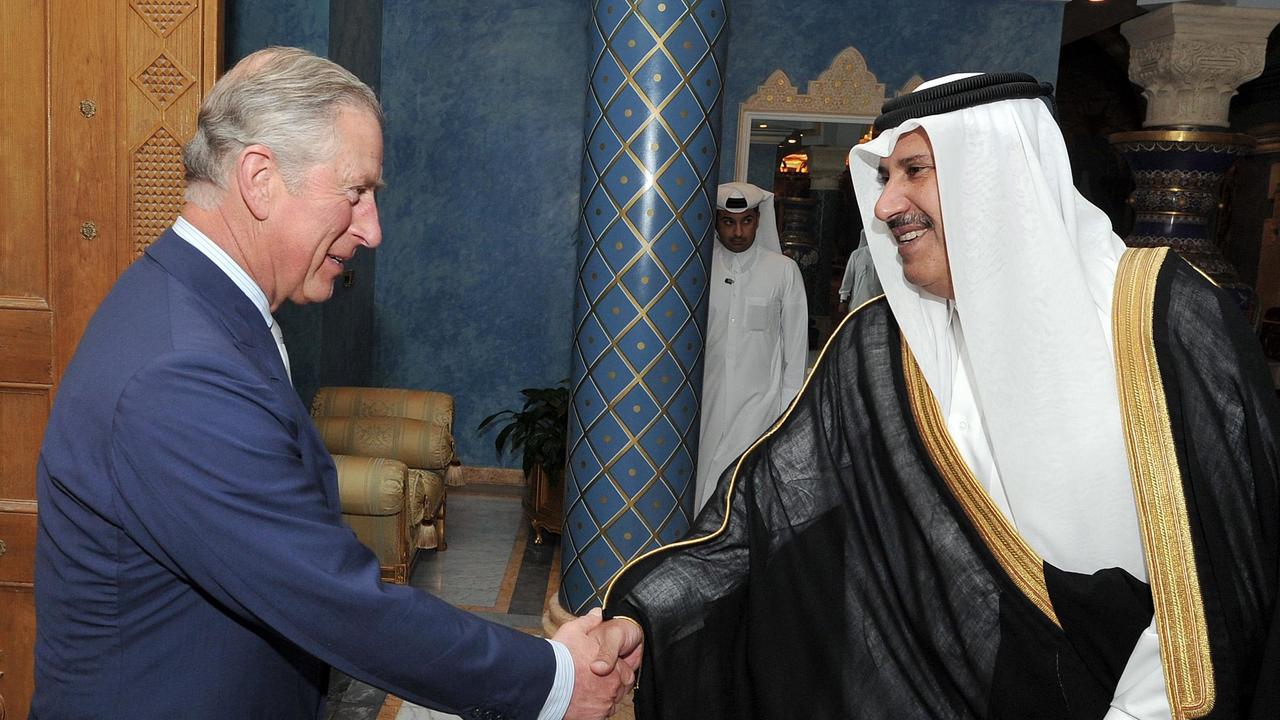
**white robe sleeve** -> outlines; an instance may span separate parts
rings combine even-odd
[[[1169,720],[1171,714],[1161,660],[1157,630],[1154,621],[1141,634],[1118,682],[1111,707],[1103,720]]]
[[[784,407],[791,402],[803,384],[808,351],[808,325],[807,302],[803,280],[798,267],[794,262],[789,260],[786,264],[789,270],[789,277],[784,285],[784,292],[782,300],[782,390],[781,399]]]

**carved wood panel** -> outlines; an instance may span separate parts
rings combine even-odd
[[[36,461],[56,386],[91,315],[119,274],[180,212],[183,187],[180,148],[193,132],[198,104],[220,69],[221,0],[3,0],[0,4],[0,60],[5,70],[0,102],[0,322],[0,424],[6,435],[0,446],[0,717],[27,717],[33,687],[35,488]]]

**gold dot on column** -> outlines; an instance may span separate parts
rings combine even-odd
[[[705,155],[709,153],[709,149],[706,145],[701,148],[701,153]]]
[[[707,78],[705,82],[706,86],[711,87],[713,83],[711,78]]]
[[[629,477],[634,477],[638,474],[637,473],[636,469],[633,468],[629,469],[627,473]]]
[[[658,11],[661,12],[665,12],[667,8],[666,4],[664,3],[659,3],[657,6]]]
[[[620,177],[620,183],[625,185],[629,183],[629,177],[624,175]]]
[[[623,243],[620,241],[615,243],[615,249],[618,250],[622,250],[623,248]]]
[[[587,339],[589,344],[593,344],[594,342],[594,337],[589,335]]]
[[[679,249],[679,247],[677,243],[672,243],[670,246],[670,250],[673,252],[677,252]]]
[[[614,9],[612,5],[608,5],[610,6],[607,6],[607,13],[612,14],[612,13]],[[579,527],[581,527],[580,524]]]
[[[639,404],[635,404],[632,409],[634,413],[640,413],[642,409],[640,405]]]
[[[602,209],[598,208],[596,208],[594,212],[596,213],[594,214],[598,216],[602,215]]]
[[[653,151],[657,151],[661,148],[660,147],[658,143],[651,143],[649,148]]]
[[[693,346],[691,342],[689,343],[687,343],[686,348],[687,350],[691,350]]]
[[[616,306],[611,308],[611,314],[616,315],[620,314],[620,308]]]
[[[654,209],[650,208],[648,210],[647,208],[646,213],[645,213],[647,217],[653,217],[654,215]]]
[[[598,279],[598,273],[594,272],[592,272],[591,274],[590,272],[590,277],[593,281],[594,280]]]
[[[685,183],[685,179],[682,177],[676,179],[676,182],[677,186],[683,186]]]
[[[642,276],[641,279],[641,285],[645,285],[649,284],[650,280],[649,276]]]
[[[668,384],[670,380],[670,376],[668,375],[664,375],[660,377],[660,382],[664,384]]]
[[[631,109],[625,109],[624,112],[624,117],[628,118],[632,117],[633,113]]]
[[[682,119],[688,117],[688,111],[686,110],[681,110],[679,114]]]
[[[598,502],[603,505],[607,504],[608,502],[608,497],[603,495],[599,497]]]
[[[660,446],[664,446],[665,444],[665,437],[659,437],[656,441],[657,445]]]
[[[624,540],[630,541],[632,538],[632,533],[630,532],[625,532],[623,535]]]
[[[604,435],[602,439],[604,443],[608,444],[612,442],[612,436],[610,435]]]
[[[606,376],[610,379],[616,379],[617,374],[616,371],[609,371]]]
[[[662,506],[662,501],[660,500],[657,500],[653,501],[652,506],[656,509],[660,509]],[[580,529],[581,525],[579,525]]]
[[[639,342],[635,345],[638,350],[642,350],[646,349],[646,343],[644,342]]]
[[[606,149],[606,144],[602,142],[598,146],[601,151],[602,149],[602,151]]]
[[[687,40],[683,43],[683,48],[686,49],[691,49],[692,47],[692,42]]]
[[[604,75],[603,77],[602,75],[602,80],[604,83],[608,83],[610,79],[610,75]]]
[[[604,559],[597,559],[596,563],[598,567],[603,568],[604,566]]]
[[[665,312],[665,317],[669,317],[667,318],[673,317],[673,310],[669,310]]]
[[[627,46],[630,47],[634,48],[636,45],[636,41],[633,39],[631,39],[627,41]]]
[[[659,73],[655,73],[653,76],[653,82],[661,82],[663,76]]]

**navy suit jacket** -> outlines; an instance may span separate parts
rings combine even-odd
[[[75,718],[318,718],[331,666],[416,703],[469,717],[535,718],[547,696],[556,670],[553,651],[545,641],[476,618],[416,589],[379,583],[378,561],[342,523],[334,465],[287,376],[270,331],[253,303],[204,255],[170,231],[124,273],[94,316],[59,387],[38,465],[36,688],[31,717],[52,720]]]

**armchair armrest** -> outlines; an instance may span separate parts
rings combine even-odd
[[[384,457],[370,457],[336,454],[333,458],[338,471],[341,508],[343,513],[368,516],[389,516],[399,514],[405,506],[405,490],[409,475],[408,467],[402,462]]]

